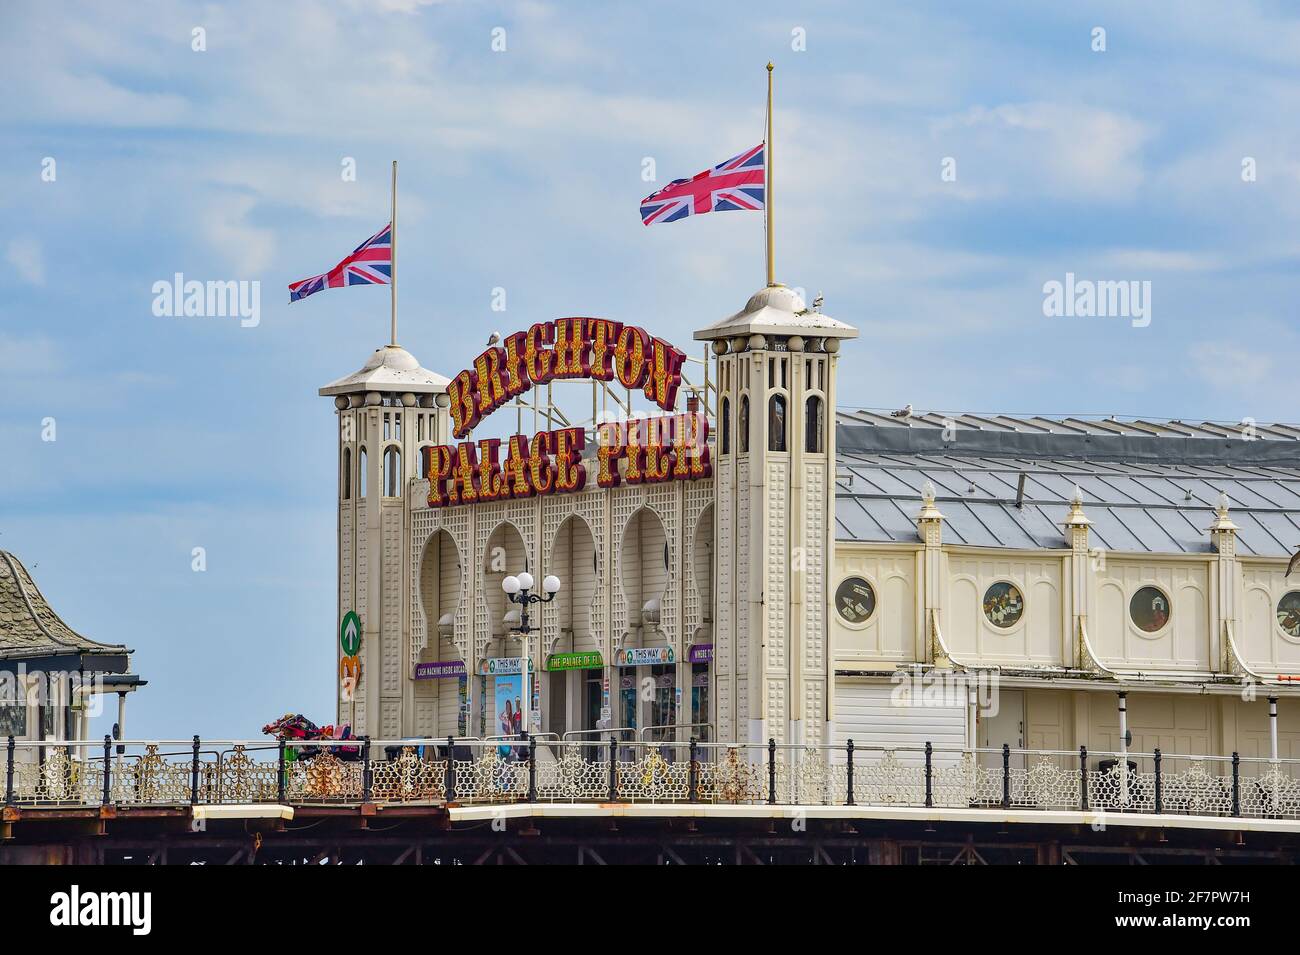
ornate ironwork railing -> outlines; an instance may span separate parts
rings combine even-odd
[[[1090,814],[1133,813],[1300,820],[1300,760],[1135,753],[922,747],[838,746],[746,745],[608,740],[504,739],[353,740],[345,744],[205,741],[184,741],[6,741],[4,756],[4,804],[8,806],[164,806],[269,803],[361,803],[462,804],[593,802],[743,804],[1077,811]]]

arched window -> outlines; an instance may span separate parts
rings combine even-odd
[[[805,452],[810,453],[822,453],[824,449],[822,410],[823,404],[821,398],[815,395],[807,397],[805,413]]]
[[[384,452],[384,496],[391,497],[401,497],[402,485],[401,451],[397,446],[388,446]]]
[[[769,398],[768,419],[768,427],[769,451],[783,452],[787,450],[786,430],[786,400],[783,395],[777,394]]]
[[[721,431],[720,442],[720,453],[724,455],[730,453],[729,399],[723,398],[721,405],[720,422]]]
[[[749,451],[749,399],[747,395],[742,397],[739,410],[738,427],[739,453],[745,453]]]
[[[360,448],[358,463],[358,485],[360,497],[363,501],[367,497],[368,481],[367,452],[364,446]]]
[[[352,457],[350,448],[345,448],[343,452],[341,483],[341,498],[344,500],[351,500],[352,472]]]

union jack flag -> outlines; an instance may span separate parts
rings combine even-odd
[[[765,144],[760,144],[689,179],[679,179],[642,200],[640,210],[644,225],[675,221],[688,216],[718,211],[763,210],[765,198]]]
[[[298,281],[289,285],[291,303],[327,288],[369,284],[384,285],[391,284],[392,264],[392,232],[390,223],[375,235],[361,244],[349,255],[328,272]]]

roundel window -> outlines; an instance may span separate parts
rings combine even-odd
[[[983,602],[983,611],[988,620],[997,627],[1008,628],[1016,624],[1022,617],[1024,610],[1024,599],[1017,587],[1009,582],[998,582],[989,587],[985,594]]]
[[[1169,599],[1162,591],[1155,587],[1148,586],[1137,589],[1130,601],[1130,616],[1134,624],[1142,631],[1152,633],[1159,631],[1167,624],[1170,616],[1170,608]]]
[[[848,623],[857,624],[867,621],[873,614],[876,602],[876,596],[870,583],[861,577],[854,576],[844,579],[837,589],[835,597],[836,607],[841,617]]]
[[[1296,638],[1300,638],[1300,591],[1291,591],[1284,595],[1279,602],[1277,608],[1277,617],[1278,623],[1282,630],[1290,636]]]

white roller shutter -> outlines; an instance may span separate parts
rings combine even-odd
[[[836,683],[835,717],[831,738],[836,747],[843,747],[850,738],[859,752],[854,760],[878,758],[868,747],[913,747],[922,752],[927,740],[937,749],[953,750],[967,746],[967,714],[965,706],[910,703],[902,706],[893,699],[894,685],[842,679]],[[923,753],[898,752],[900,762],[923,761]],[[950,764],[959,757],[948,752],[935,754],[935,764]],[[844,756],[841,750],[835,757],[842,762]]]

